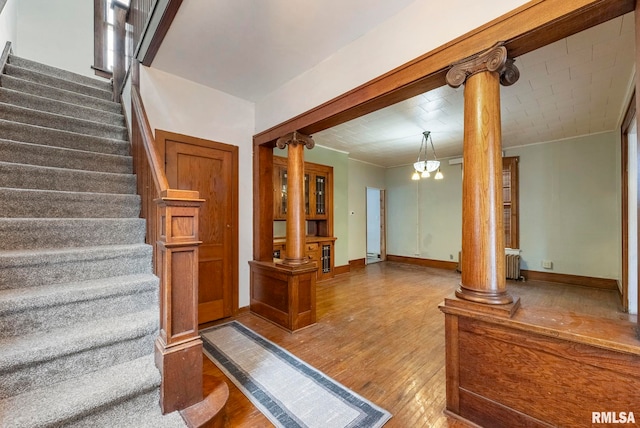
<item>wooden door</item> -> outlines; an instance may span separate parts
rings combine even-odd
[[[199,236],[202,243],[199,247],[199,289],[198,322],[203,323],[231,316],[237,303],[237,248],[238,244],[237,227],[237,147],[189,137],[171,134],[165,141],[167,178],[171,188],[197,190],[205,201],[200,211],[199,226]]]

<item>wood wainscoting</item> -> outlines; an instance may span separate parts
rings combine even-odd
[[[573,427],[592,426],[592,412],[634,413],[640,419],[640,342],[636,339],[635,322],[579,315],[572,311],[521,308],[512,316],[494,311],[498,305],[491,306],[463,301],[451,296],[440,308],[445,314],[447,393],[447,410],[479,425],[489,427],[545,427],[554,426]]]
[[[457,262],[439,260],[419,258],[413,257],[393,255],[387,255],[387,261],[403,263],[412,264],[427,267],[450,270],[455,270],[459,267]]]
[[[316,281],[317,263],[311,262],[300,266],[294,267],[268,262],[250,261],[250,311],[290,331],[295,331],[316,323]]]
[[[584,276],[558,273],[527,270],[521,270],[521,274],[528,280],[532,280],[559,283],[567,285],[573,285],[606,289],[619,290],[618,281],[615,279],[590,277]]]

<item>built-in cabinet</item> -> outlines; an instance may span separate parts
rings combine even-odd
[[[306,162],[304,166],[305,176],[305,197],[306,239],[305,253],[307,257],[318,264],[317,281],[334,277],[334,243],[336,239],[333,235],[333,168],[329,166]],[[282,157],[274,156],[273,186],[274,190],[274,222],[286,221],[287,211],[288,184],[287,165],[287,159]],[[283,258],[285,253],[286,236],[274,237],[274,258]]]

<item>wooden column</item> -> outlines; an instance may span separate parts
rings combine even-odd
[[[305,254],[305,239],[306,235],[305,226],[304,161],[304,147],[310,149],[314,147],[312,138],[301,134],[294,132],[278,139],[275,145],[281,149],[288,145],[287,172],[287,203],[286,252],[282,264],[290,266],[298,266],[306,264],[310,261]]]
[[[490,304],[510,304],[514,299],[506,292],[505,254],[503,216],[500,101],[500,83],[507,85],[515,83],[519,76],[518,70],[507,56],[507,49],[499,44],[490,49],[454,65],[447,74],[446,79],[450,86],[457,87],[465,83],[464,96],[463,202],[462,259],[462,281],[456,292],[457,297],[475,302]]]
[[[249,262],[251,271],[250,284],[250,308],[253,313],[291,331],[295,331],[316,323],[316,286],[317,264],[306,256],[305,249],[306,233],[305,228],[304,147],[310,149],[315,146],[311,137],[293,132],[276,140],[276,146],[281,149],[288,147],[287,172],[287,230],[285,256],[282,262],[274,263],[271,252],[273,248],[272,232],[265,232],[265,227],[272,231],[273,215],[273,202],[258,205],[261,212],[269,216],[269,224],[262,222],[254,222],[254,227],[260,227],[261,234],[258,238],[261,251],[254,251],[255,260]],[[260,146],[257,152],[260,159],[259,166],[266,163],[268,171],[253,173],[260,180],[257,194],[267,195],[267,179],[270,191],[268,196],[273,198],[272,172],[273,164],[273,156],[267,153],[268,148]],[[271,238],[271,242],[265,242],[266,237]],[[267,245],[271,246],[267,255]]]
[[[161,373],[160,401],[163,414],[184,409],[203,400],[202,381],[202,341],[198,332],[198,244],[198,229],[199,209],[204,200],[198,198],[198,192],[167,189],[156,202],[159,206],[160,238],[158,242],[158,258],[156,262],[160,268],[160,332],[156,341],[155,362]]]

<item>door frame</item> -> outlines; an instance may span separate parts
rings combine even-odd
[[[380,245],[379,250],[380,262],[385,261],[386,259],[386,236],[385,203],[385,190],[380,188],[366,186],[365,191],[365,231],[366,229],[365,238],[365,243],[366,247],[365,252],[365,261],[367,260],[369,237],[369,189],[378,190],[379,202],[379,225],[378,229],[380,234],[379,239]]]
[[[167,131],[155,129],[155,141],[159,152],[165,164],[165,170],[167,161],[166,154],[166,147],[167,141],[176,141],[181,143],[210,148],[231,153],[232,162],[231,169],[231,197],[232,201],[231,220],[231,261],[232,265],[231,269],[231,308],[232,316],[236,316],[239,312],[239,210],[238,205],[239,183],[238,175],[239,161],[239,150],[238,146]]]

